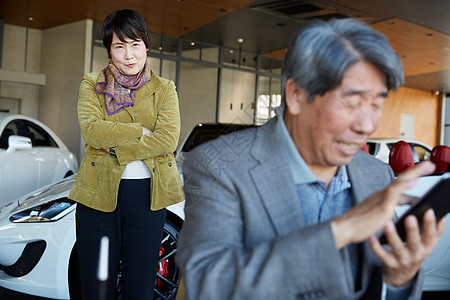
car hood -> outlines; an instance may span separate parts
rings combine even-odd
[[[54,200],[68,196],[71,189],[73,185],[75,180],[76,174],[75,174],[60,181],[51,184],[36,190],[22,197],[15,201],[10,202],[0,207],[0,219],[7,217],[12,213],[14,213],[25,208],[32,207]]]
[[[17,203],[19,207],[24,208],[22,207],[34,206],[38,204],[46,202],[62,197],[67,197],[73,185],[75,180],[76,174],[68,177],[62,180],[46,186],[39,189],[20,198]]]

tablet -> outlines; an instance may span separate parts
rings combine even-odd
[[[450,173],[445,173],[422,197],[395,221],[395,225],[398,233],[402,240],[405,241],[406,235],[404,224],[405,218],[409,215],[415,215],[418,219],[420,230],[422,231],[423,226],[422,222],[424,213],[430,208],[433,208],[437,220],[439,220],[447,214],[450,210]],[[383,233],[380,237],[380,242],[386,245],[387,241],[385,236]]]

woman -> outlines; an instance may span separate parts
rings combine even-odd
[[[102,72],[86,74],[80,86],[78,105],[78,117],[82,136],[86,143],[84,156],[76,180],[69,197],[78,202],[76,214],[76,225],[77,247],[80,265],[81,294],[83,299],[97,299],[96,275],[98,263],[100,239],[105,236],[109,237],[109,267],[107,285],[107,299],[115,299],[117,273],[122,270],[120,287],[121,299],[152,299],[157,269],[159,251],[165,217],[165,207],[184,200],[181,183],[173,154],[179,139],[180,123],[177,93],[173,82],[156,76],[146,63],[149,40],[145,22],[141,15],[132,10],[126,9],[112,12],[105,20],[103,26],[103,43],[107,50],[110,60],[108,65]]]

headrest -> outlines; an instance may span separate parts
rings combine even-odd
[[[442,145],[437,145],[439,146],[436,146],[432,149],[431,154],[430,160],[435,163],[436,167],[435,173],[443,173],[448,171],[450,167],[450,147]]]
[[[395,175],[396,175],[414,166],[414,160],[412,151],[410,146],[407,142],[403,141],[399,141],[394,144],[390,150],[389,159],[389,163]]]
[[[369,153],[369,151],[367,143],[365,143],[361,148],[361,150],[367,153]]]

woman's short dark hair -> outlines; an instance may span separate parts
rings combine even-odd
[[[134,40],[142,40],[145,44],[145,45],[148,50],[150,43],[146,23],[142,16],[137,12],[133,10],[129,9],[123,9],[121,10],[115,11],[110,14],[105,18],[102,29],[103,39],[103,44],[107,50],[108,54],[108,57],[110,57],[111,46],[113,37],[114,32],[122,42],[125,42],[125,37]]]
[[[282,68],[282,100],[285,96],[285,85],[288,79],[292,78],[298,86],[304,90],[309,101],[313,101],[314,97],[336,88],[340,85],[344,75],[351,66],[360,61],[373,64],[386,74],[386,85],[389,90],[396,89],[403,84],[404,78],[402,64],[397,54],[392,48],[387,38],[381,33],[375,30],[365,23],[355,19],[341,19],[328,21],[314,21],[294,36],[287,51]]]

